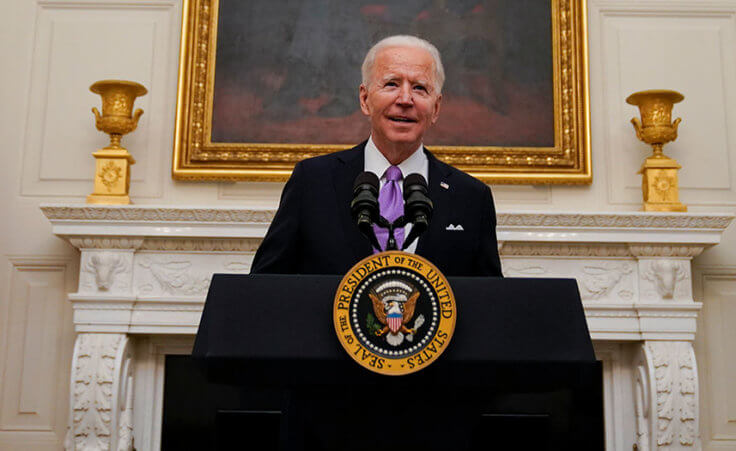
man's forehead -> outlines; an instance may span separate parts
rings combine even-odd
[[[407,47],[391,47],[386,49],[382,49],[376,57],[376,63],[373,68],[374,74],[382,79],[395,78],[402,74],[409,73],[416,76],[431,76],[434,69],[434,60],[429,52],[421,48]],[[408,50],[409,52],[402,52],[402,50]]]
[[[419,64],[424,64],[428,63],[433,66],[434,64],[434,59],[429,51],[421,47],[409,46],[391,46],[380,49],[376,55],[376,60],[385,60],[387,59],[394,63]]]

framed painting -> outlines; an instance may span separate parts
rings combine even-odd
[[[411,34],[427,39],[440,49],[446,74],[440,120],[425,136],[425,145],[442,160],[488,183],[588,183],[592,182],[590,146],[585,0],[410,0],[399,2],[358,0],[184,0],[173,168],[174,179],[227,180],[286,180],[295,164],[301,159],[348,148],[369,137],[369,120],[361,114],[358,98],[362,58],[373,43],[390,34]]]

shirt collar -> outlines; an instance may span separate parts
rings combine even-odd
[[[391,164],[376,146],[371,136],[365,146],[364,170],[375,173],[379,178],[383,179],[384,174]],[[413,173],[418,173],[422,175],[427,179],[428,175],[428,160],[424,152],[423,144],[420,144],[418,148],[413,152],[411,156],[398,165],[404,177]]]

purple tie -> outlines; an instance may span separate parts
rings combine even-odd
[[[395,166],[390,166],[386,171],[385,176],[387,181],[381,189],[379,196],[380,214],[391,223],[404,214],[404,204],[400,184],[403,177],[402,173],[399,167]],[[377,240],[385,250],[388,240],[388,229],[373,225]],[[401,227],[394,230],[394,235],[398,249],[401,249],[404,239],[404,229]],[[374,253],[381,251],[374,249]]]

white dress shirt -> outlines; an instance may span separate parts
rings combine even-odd
[[[392,165],[378,149],[370,137],[365,147],[364,158],[364,170],[375,173],[379,177],[381,189],[386,183],[385,171]],[[417,173],[421,175],[428,181],[428,159],[424,152],[423,145],[421,145],[413,152],[411,156],[398,165],[404,178],[410,174]],[[418,241],[417,238],[405,251],[411,253],[415,253]],[[407,238],[413,224],[409,223],[404,228],[404,237]],[[403,181],[399,186],[403,194]]]

